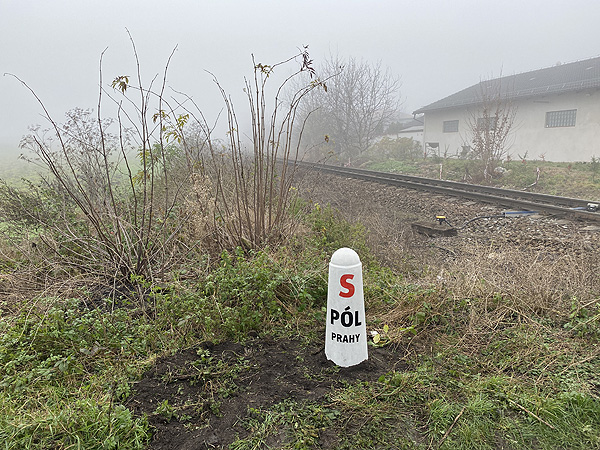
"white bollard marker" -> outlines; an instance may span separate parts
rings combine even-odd
[[[362,274],[362,264],[357,253],[349,248],[340,248],[332,256],[329,266],[325,352],[327,358],[339,366],[346,367],[356,365],[368,358],[366,326]]]

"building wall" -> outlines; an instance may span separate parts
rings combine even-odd
[[[463,147],[469,140],[468,125],[470,117],[467,109],[446,109],[445,110],[435,111],[425,113],[424,130],[424,147],[428,152],[440,155],[447,154],[448,156],[459,155]],[[443,121],[453,121],[458,120],[458,132],[443,132]],[[435,147],[427,150],[427,144],[437,144],[437,148]]]
[[[527,159],[544,159],[552,161],[590,161],[593,156],[600,157],[600,90],[588,90],[588,91],[541,96],[514,102],[517,112],[509,142],[508,152],[513,159],[527,154]],[[477,116],[476,108],[470,109],[449,109],[425,113],[424,143],[438,143],[440,155],[445,152],[449,155],[460,154],[463,145],[468,145],[470,141],[468,126],[470,118]],[[546,112],[553,111],[570,110],[577,109],[575,126],[546,128]],[[443,121],[458,120],[458,132],[443,132]]]
[[[402,138],[408,138],[418,142],[422,144],[423,142],[423,130],[421,129],[418,130],[401,131],[397,133],[388,134],[381,136],[376,137],[372,142],[378,142],[384,138],[393,139],[391,140]]]

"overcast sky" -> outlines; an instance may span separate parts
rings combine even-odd
[[[244,76],[251,75],[251,54],[265,64],[277,62],[294,54],[302,45],[307,45],[316,64],[332,53],[380,63],[402,78],[403,110],[410,112],[478,82],[481,78],[518,73],[600,55],[600,0],[411,0],[162,0],[0,0],[0,74],[15,74],[33,88],[59,122],[66,111],[76,107],[95,108],[97,104],[99,59],[104,48],[103,74],[106,85],[116,75],[133,75],[135,68],[127,28],[136,42],[143,75],[148,81],[163,68],[173,48],[178,48],[171,62],[168,79],[169,85],[192,96],[201,108],[212,114],[220,108],[218,93],[207,70],[215,74],[231,94],[241,93]],[[28,91],[12,77],[2,76],[0,80],[0,148],[15,148],[30,124],[44,123],[39,106]]]

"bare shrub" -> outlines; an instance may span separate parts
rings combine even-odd
[[[290,203],[294,194],[292,187],[295,174],[304,122],[296,123],[298,109],[304,97],[316,89],[324,86],[324,82],[317,78],[306,47],[298,55],[273,65],[258,63],[253,59],[253,78],[246,81],[244,90],[247,97],[251,121],[251,134],[248,142],[242,139],[236,111],[233,103],[216,78],[214,80],[221,92],[226,108],[228,124],[228,143],[224,149],[210,144],[217,197],[216,207],[218,222],[225,232],[219,235],[224,239],[223,246],[240,246],[246,249],[259,247],[271,243],[276,243],[293,233],[293,224],[288,213]],[[268,106],[269,82],[274,76],[276,69],[299,61],[297,68],[274,89],[273,105]],[[304,73],[308,73],[311,81],[299,88],[290,97],[283,92],[291,82]]]
[[[128,76],[117,76],[112,83],[113,91],[105,90],[102,79],[102,57],[100,61],[100,91],[96,115],[90,111],[77,109],[68,113],[66,122],[60,123],[51,116],[41,100],[27,84],[19,80],[37,99],[50,126],[47,130],[35,126],[22,142],[22,147],[33,154],[30,161],[44,168],[39,183],[30,183],[28,189],[20,191],[4,185],[0,197],[0,212],[2,219],[12,224],[6,238],[21,249],[23,255],[32,262],[45,267],[50,273],[60,271],[70,275],[87,273],[128,282],[138,278],[151,281],[170,270],[181,255],[180,231],[187,222],[187,212],[180,207],[189,185],[189,178],[198,165],[198,155],[202,148],[186,146],[182,138],[188,116],[179,112],[177,107],[172,107],[163,95],[169,62],[165,66],[164,82],[157,93],[153,89],[153,82],[146,88],[142,82],[136,50],[132,39],[133,49],[138,68],[137,84],[131,83]],[[118,111],[117,119],[102,118],[102,108],[105,96],[112,100]]]
[[[18,189],[5,184],[0,187],[0,220],[6,223],[5,238],[31,266],[40,280],[61,276],[86,278],[91,275],[121,283],[139,286],[162,278],[175,268],[186,264],[203,252],[211,253],[239,246],[247,249],[278,242],[292,233],[294,225],[287,212],[294,193],[292,183],[301,132],[294,133],[296,111],[303,97],[323,84],[316,78],[294,94],[291,100],[284,101],[281,94],[288,82],[303,73],[315,74],[306,48],[292,58],[272,66],[253,62],[254,76],[245,89],[250,110],[251,132],[249,146],[243,141],[232,101],[214,78],[223,96],[227,113],[229,142],[225,145],[211,136],[212,130],[200,109],[190,97],[180,92],[169,98],[164,94],[170,57],[165,67],[161,85],[155,86],[156,77],[147,86],[143,83],[135,44],[131,38],[137,69],[136,77],[121,75],[114,78],[107,89],[102,82],[102,57],[100,61],[100,88],[97,111],[77,109],[69,112],[64,123],[55,120],[32,88],[15,76],[38,101],[50,126],[46,129],[35,126],[22,142],[22,147],[33,154],[28,160],[44,169],[38,182],[30,182],[26,189]],[[296,69],[275,89],[272,109],[267,108],[267,86],[277,67],[298,62]],[[102,113],[106,98],[117,109],[117,119],[103,118]]]
[[[338,55],[330,55],[319,68],[320,73],[327,79],[327,89],[313,91],[299,112],[302,118],[307,120],[306,138],[311,159],[317,160],[326,151],[331,150],[345,162],[350,158],[353,159],[363,154],[373,143],[376,136],[381,134],[393,119],[400,103],[399,97],[400,79],[379,63],[374,64],[351,57],[343,58]]]

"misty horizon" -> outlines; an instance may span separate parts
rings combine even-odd
[[[117,75],[135,75],[135,60],[127,30],[131,33],[139,56],[141,74],[147,84],[157,73],[160,80],[167,60],[176,47],[168,71],[168,85],[193,97],[211,122],[224,106],[210,73],[214,73],[241,111],[246,109],[242,90],[245,77],[252,76],[251,54],[260,62],[271,64],[288,58],[306,44],[316,67],[332,54],[381,64],[400,78],[401,112],[409,113],[488,78],[525,72],[598,55],[596,18],[600,12],[600,4],[589,1],[572,1],[567,9],[562,2],[505,2],[500,5],[469,1],[450,2],[436,1],[419,4],[392,1],[372,2],[279,2],[269,1],[220,3],[180,1],[165,6],[156,2],[131,2],[125,5],[112,1],[84,4],[69,0],[48,3],[0,1],[1,48],[0,72],[13,74],[28,84],[42,100],[56,122],[63,122],[66,112],[75,108],[96,109],[98,101],[99,60],[104,51],[102,72],[104,88]],[[6,158],[9,149],[15,150],[31,124],[45,125],[40,107],[30,92],[11,76],[2,76],[0,82],[0,146]]]

